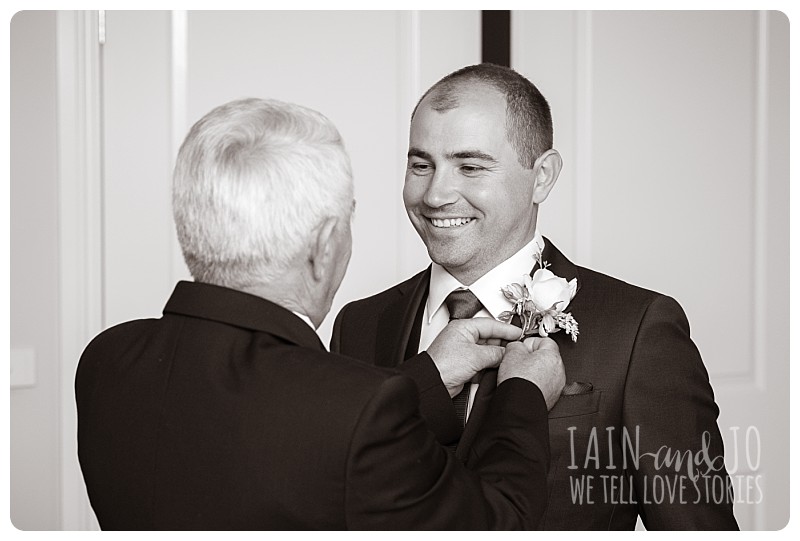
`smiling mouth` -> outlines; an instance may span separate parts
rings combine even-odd
[[[472,218],[461,217],[459,218],[446,218],[448,219],[429,218],[429,219],[433,226],[437,228],[447,228],[460,227],[469,223],[472,221]]]

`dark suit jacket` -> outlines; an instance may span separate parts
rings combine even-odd
[[[419,413],[416,385],[406,376],[326,352],[313,329],[289,311],[259,297],[211,285],[180,282],[166,306],[162,318],[128,322],[105,331],[88,346],[80,361],[76,378],[79,459],[93,509],[104,529],[350,529],[520,528],[534,526],[543,511],[548,458],[546,408],[540,390],[528,381],[512,378],[499,387],[489,413],[492,420],[477,438],[479,460],[471,471],[438,444]]]
[[[557,276],[578,279],[578,291],[568,308],[579,324],[580,334],[576,344],[562,331],[550,336],[558,342],[568,381],[592,385],[572,385],[549,413],[551,464],[548,476],[548,506],[541,524],[542,529],[634,529],[638,513],[647,529],[736,529],[724,466],[693,482],[698,471],[709,469],[704,463],[691,470],[685,460],[676,471],[676,462],[664,463],[667,457],[689,452],[714,459],[723,455],[723,442],[716,422],[718,411],[705,367],[690,337],[686,316],[676,300],[574,265],[547,240],[543,258]],[[400,284],[373,297],[347,304],[337,316],[330,349],[383,366],[396,366],[417,381],[422,396],[423,414],[444,444],[460,438],[454,410],[431,360],[412,356],[416,352],[430,273],[429,269]],[[493,387],[481,384],[456,454],[469,465],[472,461],[471,450],[477,429],[489,422],[484,416]],[[592,493],[577,497],[582,480],[593,487]],[[703,433],[708,433],[707,453],[703,453]],[[623,460],[623,451],[640,461]],[[721,458],[712,463],[719,468]]]

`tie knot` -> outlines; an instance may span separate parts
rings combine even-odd
[[[456,290],[450,293],[444,300],[450,314],[450,319],[469,319],[473,317],[481,310],[482,306],[480,301],[469,289],[464,290]]]

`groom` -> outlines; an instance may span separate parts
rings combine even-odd
[[[426,246],[433,265],[406,281],[375,296],[346,305],[337,316],[330,349],[383,366],[396,366],[429,392],[423,413],[443,444],[457,445],[456,455],[469,465],[475,461],[474,437],[486,418],[486,406],[495,390],[493,370],[487,370],[463,391],[451,382],[452,367],[415,356],[433,341],[452,316],[445,301],[452,292],[468,290],[481,302],[477,316],[498,317],[513,306],[500,290],[539,268],[534,258],[537,253],[570,296],[565,284],[574,283],[574,296],[564,310],[575,318],[580,329],[575,342],[563,331],[553,333],[564,360],[567,384],[560,400],[549,414],[551,457],[547,490],[549,501],[541,527],[545,529],[634,529],[638,514],[648,529],[736,529],[728,478],[722,462],[723,442],[716,422],[718,410],[703,362],[689,335],[688,321],[676,300],[572,264],[537,228],[538,210],[554,186],[562,166],[561,156],[552,148],[552,122],[548,103],[532,83],[509,68],[486,64],[466,67],[445,77],[425,93],[412,114],[403,199],[410,219]],[[457,414],[461,400],[467,401],[467,421],[464,427]],[[663,498],[665,485],[674,488],[672,496]]]

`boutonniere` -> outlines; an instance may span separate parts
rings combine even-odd
[[[514,304],[512,310],[501,313],[498,319],[509,324],[514,316],[519,315],[522,321],[523,337],[537,334],[543,338],[562,329],[576,342],[579,333],[578,324],[571,314],[563,312],[577,292],[577,281],[574,277],[570,282],[547,269],[549,264],[542,260],[541,252],[537,252],[534,256],[539,266],[532,276],[525,274],[523,284],[513,283],[501,288],[503,295]]]

